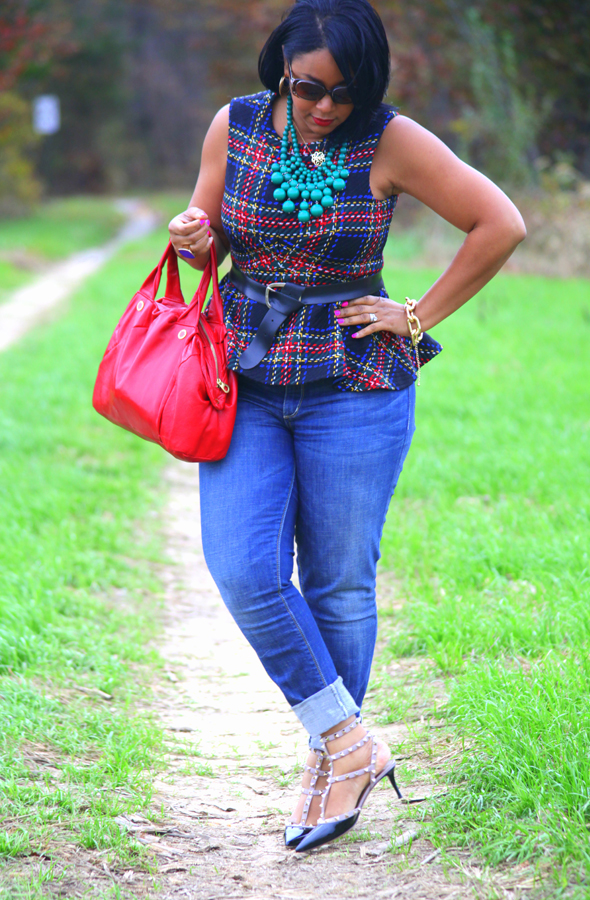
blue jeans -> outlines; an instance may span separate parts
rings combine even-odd
[[[200,464],[200,479],[203,546],[207,565],[231,614],[312,738],[359,711],[367,688],[377,631],[375,592],[379,544],[388,507],[414,433],[415,386],[398,391],[341,392],[328,379],[302,385],[268,386],[240,376],[237,418],[229,452],[222,461]],[[292,583],[295,540],[301,593]]]

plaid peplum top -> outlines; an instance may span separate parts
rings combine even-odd
[[[376,201],[371,192],[369,178],[372,159],[383,130],[396,113],[384,106],[377,111],[363,139],[350,142],[344,163],[349,173],[344,190],[335,194],[335,202],[324,214],[307,222],[299,221],[296,214],[283,212],[282,204],[273,198],[272,164],[279,162],[281,139],[272,125],[272,101],[276,96],[269,90],[231,101],[227,169],[221,219],[229,241],[233,263],[248,276],[263,284],[286,281],[307,286],[348,282],[378,273],[383,267],[383,250],[398,196]],[[340,390],[403,389],[416,380],[415,359],[410,339],[383,331],[358,340],[351,337],[358,327],[341,327],[336,320],[334,304],[307,306],[291,315],[281,327],[263,360],[245,373],[250,378],[277,386],[330,378]],[[251,342],[267,310],[264,305],[247,299],[226,275],[221,283],[227,334],[229,367],[240,372],[239,356]],[[420,363],[425,364],[443,348],[426,333],[419,346]],[[309,144],[307,153],[319,149],[319,144]],[[307,162],[306,147],[300,148]],[[388,296],[384,288],[380,296]]]

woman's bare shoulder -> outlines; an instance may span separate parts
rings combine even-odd
[[[433,133],[408,116],[397,113],[389,122],[385,128],[379,144],[379,149],[383,148],[387,152],[395,151],[396,155],[410,158],[420,154],[436,155],[441,154],[445,155],[449,154],[454,155],[448,146]]]
[[[431,173],[441,172],[463,165],[450,148],[433,133],[408,116],[396,114],[385,127],[375,154],[376,179],[383,190],[386,183],[390,185],[389,193],[412,193],[416,177],[427,177]]]
[[[229,131],[229,125],[230,105],[226,103],[215,115],[207,132],[206,141],[213,144],[219,144],[227,146],[227,142]]]

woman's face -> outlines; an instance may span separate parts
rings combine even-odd
[[[326,93],[320,101],[307,101],[298,97],[292,92],[294,118],[299,126],[303,125],[312,136],[321,139],[334,130],[348,118],[354,109],[354,104],[336,104],[330,95]],[[332,89],[338,86],[344,86],[346,82],[334,59],[326,48],[293,57],[291,67],[293,78],[302,78],[320,83],[327,89]],[[289,64],[285,61],[285,76],[289,78]]]

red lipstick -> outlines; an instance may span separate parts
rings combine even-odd
[[[326,127],[332,124],[333,123],[333,119],[321,119],[316,117],[312,115],[312,118],[315,124],[321,127]]]

